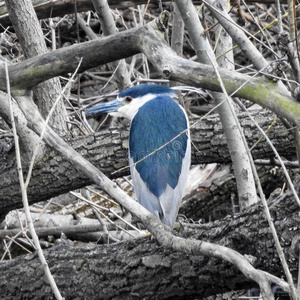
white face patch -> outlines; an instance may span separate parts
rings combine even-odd
[[[157,94],[147,94],[143,96],[138,98],[133,98],[131,102],[130,103],[126,103],[126,97],[121,99],[118,97],[117,99],[125,104],[121,107],[117,113],[111,114],[115,116],[120,116],[125,117],[131,120],[132,120],[135,115],[140,107],[144,105],[147,102],[157,97]]]

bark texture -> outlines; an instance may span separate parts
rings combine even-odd
[[[91,180],[78,171],[64,158],[56,153],[56,151],[48,147],[44,156],[35,166],[30,184],[28,190],[28,197],[31,203],[42,201],[78,188],[91,184]],[[110,174],[115,171],[128,165],[127,153],[128,127],[115,126],[96,133],[90,136],[69,140],[69,144],[78,152],[99,169],[103,171],[109,177],[118,177],[130,173],[128,168],[117,173],[113,176]],[[216,115],[201,121],[191,128],[192,139],[195,146],[193,150],[192,164],[210,163],[214,162],[219,163],[226,163],[230,162],[230,157],[226,142],[219,119]],[[4,217],[7,212],[13,209],[18,208],[22,206],[19,184],[17,178],[17,171],[15,161],[15,156],[12,138],[5,136],[2,141],[3,145],[0,160],[0,219]],[[292,160],[295,155],[295,150],[293,144],[293,135],[289,131],[285,129],[281,123],[277,122],[269,132],[269,136],[280,154],[286,158]],[[259,133],[250,122],[241,115],[240,119],[250,145],[253,145],[261,137]],[[274,156],[269,147],[263,140],[252,150],[254,158],[269,158]],[[254,115],[263,128],[267,128],[274,119],[274,115],[267,112],[258,112]],[[26,176],[26,160],[23,168]],[[202,212],[198,212],[198,217],[203,216]],[[228,197],[231,193],[226,193]],[[206,206],[211,207],[211,203]],[[194,120],[191,124],[195,124]]]
[[[253,283],[243,277],[237,269],[219,259],[171,251],[163,248],[152,238],[139,238],[127,242],[98,246],[63,242],[45,252],[47,260],[61,292],[66,299],[153,299],[153,295],[158,299],[201,299],[206,296],[218,293],[250,287]],[[282,272],[280,262],[275,250],[274,243],[260,204],[255,204],[242,213],[232,218],[228,217],[224,219],[213,223],[183,228],[179,235],[185,238],[214,242],[232,248],[247,256],[256,268],[270,272],[274,275],[281,276]],[[2,299],[54,299],[46,282],[37,257],[34,253],[0,264],[0,287]],[[294,250],[298,248],[298,243],[300,230],[299,225],[298,207],[290,193],[288,192],[281,196],[273,199],[269,204],[272,216],[293,275],[297,274],[297,265]],[[296,184],[299,192],[299,180]]]
[[[6,3],[13,26],[21,45],[26,59],[40,55],[49,52],[45,42],[45,38],[41,27],[31,2],[30,0],[20,1],[11,0],[6,2]],[[56,100],[59,96],[61,91],[61,86],[58,78],[52,78],[47,81],[41,83],[33,89],[37,104],[42,115],[45,119],[47,117]],[[49,121],[50,126],[54,129],[61,135],[65,135],[67,131],[66,124],[66,110],[63,101],[60,101],[56,106],[54,111]]]

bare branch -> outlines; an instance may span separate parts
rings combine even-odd
[[[174,53],[163,41],[163,33],[161,30],[169,18],[166,12],[157,19],[142,27],[125,31],[109,37],[64,48],[9,66],[10,77],[11,79],[12,91],[19,92],[23,89],[27,89],[32,87],[42,81],[52,77],[72,72],[76,69],[80,57],[84,57],[81,67],[79,72],[95,66],[139,53],[143,52],[147,57],[163,75],[168,77],[173,80],[182,82],[186,84],[216,91],[221,91],[219,84],[212,67],[194,62],[178,57]],[[282,95],[276,84],[263,78],[252,78],[246,75],[231,71],[220,69],[220,73],[227,91],[230,94],[236,91],[235,95],[259,104],[270,109],[279,115],[287,119],[296,124],[300,124],[300,104],[295,102],[292,98]],[[6,89],[3,75],[0,71],[0,89],[4,90]],[[156,24],[160,24],[159,30]],[[97,57],[93,54],[97,52]]]

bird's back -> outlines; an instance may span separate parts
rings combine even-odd
[[[131,124],[129,143],[129,156],[130,164],[138,163],[130,168],[137,198],[141,205],[142,205],[172,228],[177,216],[179,207],[184,191],[190,164],[190,152],[189,133],[187,131],[175,139],[174,138],[182,132],[188,129],[188,122],[185,114],[183,110],[173,99],[168,96],[162,95],[144,104],[138,111],[134,117]],[[161,147],[168,142],[168,144],[160,150],[156,150]]]

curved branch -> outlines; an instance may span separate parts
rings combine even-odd
[[[163,76],[186,84],[216,91],[222,92],[217,77],[213,68],[209,66],[194,62],[178,57],[164,42],[160,40],[160,36],[153,26],[149,26],[149,34],[140,37],[139,46],[141,50],[158,70],[160,70]],[[223,69],[218,69],[227,92],[231,96],[236,96],[247,99],[271,110],[280,116],[286,118],[295,124],[300,125],[300,104],[290,97],[282,95],[279,89],[275,83],[262,77],[252,77],[235,72]],[[155,40],[155,45],[152,44]]]
[[[168,21],[168,13],[164,12],[160,17],[144,26],[119,33],[115,35],[64,48],[15,64],[9,66],[9,72],[11,80],[11,86],[12,92],[16,94],[22,90],[31,88],[37,84],[52,77],[62,75],[73,72],[76,68],[81,57],[83,57],[80,72],[96,66],[143,52],[152,63],[164,76],[176,81],[182,82],[186,84],[222,92],[213,67],[193,62],[179,57],[164,43],[164,31]],[[254,78],[237,72],[220,69],[219,71],[228,94],[232,94],[259,104],[273,111],[282,117],[286,118],[295,124],[300,125],[300,104],[295,101],[290,97],[282,95],[276,84],[262,77]],[[0,67],[0,89],[5,91],[6,85],[2,64]]]

